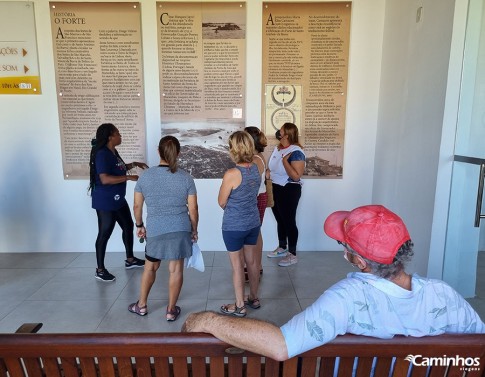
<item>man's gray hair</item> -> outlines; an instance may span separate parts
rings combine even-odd
[[[401,246],[396,254],[392,263],[390,264],[384,264],[373,261],[366,258],[361,255],[356,251],[352,249],[352,252],[360,256],[367,264],[371,271],[370,272],[375,275],[387,279],[391,279],[395,277],[402,271],[405,269],[405,265],[411,260],[414,253],[413,248],[414,244],[413,244],[412,240],[408,240]]]

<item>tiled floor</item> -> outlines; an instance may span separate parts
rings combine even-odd
[[[117,278],[114,283],[104,283],[94,279],[95,253],[5,253],[0,256],[0,332],[11,333],[25,322],[43,322],[42,332],[162,332],[179,331],[187,313],[204,310],[218,310],[221,304],[233,302],[234,297],[231,279],[231,271],[227,252],[203,252],[207,271],[203,273],[190,269],[185,271],[184,284],[178,305],[182,307],[182,315],[176,322],[168,323],[164,318],[164,312],[167,301],[167,277],[166,264],[162,264],[149,299],[149,315],[141,317],[128,312],[127,305],[137,300],[142,269],[124,270],[124,253],[107,253],[106,265]],[[277,267],[278,259],[263,258],[264,274],[261,282],[260,295],[262,306],[259,310],[249,310],[249,316],[268,320],[280,325],[312,302],[328,287],[345,276],[353,268],[342,258],[342,252],[300,252],[298,264],[287,268]],[[479,264],[477,297],[469,301],[485,319],[485,253],[480,253]]]

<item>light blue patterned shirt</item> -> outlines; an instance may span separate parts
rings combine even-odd
[[[337,336],[347,333],[383,338],[391,338],[396,334],[419,337],[449,333],[485,333],[485,325],[477,314],[464,298],[443,281],[424,278],[416,274],[412,275],[412,290],[408,291],[387,280],[368,273],[356,272],[347,274],[347,278],[335,284],[322,294],[314,303],[281,327],[288,350],[289,358],[328,342]]]

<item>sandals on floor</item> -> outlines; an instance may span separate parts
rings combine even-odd
[[[253,309],[259,309],[261,306],[259,298],[250,299],[249,296],[244,302],[245,306],[248,306]]]
[[[247,313],[246,312],[246,308],[245,306],[239,307],[238,308],[236,304],[229,304],[225,305],[222,305],[220,309],[221,312],[225,314],[230,315],[237,317],[245,317]],[[231,305],[234,305],[234,309],[230,308]]]
[[[181,308],[179,306],[175,306],[175,309],[170,311],[169,309],[168,311],[168,307],[167,305],[166,316],[166,320],[170,322],[176,321],[181,312]]]
[[[138,305],[138,301],[135,303],[133,303],[128,306],[128,310],[132,313],[134,313],[141,316],[144,316],[148,314],[147,305],[141,307]]]

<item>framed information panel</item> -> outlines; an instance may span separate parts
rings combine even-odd
[[[244,3],[234,2],[157,2],[157,19],[158,29],[162,134],[170,134],[178,137],[182,145],[182,151],[180,155],[180,166],[197,178],[221,178],[226,170],[233,165],[227,150],[227,140],[231,133],[244,127],[245,123],[245,89],[246,31],[246,9]]]
[[[344,143],[350,34],[351,2],[280,3],[266,2],[263,6],[262,28],[263,32],[263,53],[262,120],[263,128],[269,140],[275,141],[274,133],[287,121],[297,125],[306,156],[306,177],[329,178],[341,178],[343,171],[343,147]]]
[[[122,136],[122,144],[117,148],[125,161],[146,161],[145,121],[140,8],[139,3],[99,3],[51,2],[51,27],[54,52],[59,119],[63,160],[64,179],[89,178],[89,158],[91,147],[91,140],[95,135],[97,127],[102,123],[112,123],[119,129]]]

